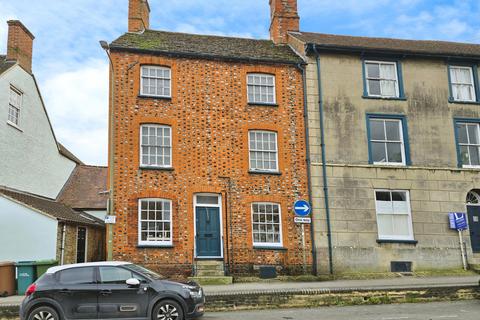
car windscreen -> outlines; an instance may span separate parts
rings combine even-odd
[[[155,272],[138,265],[134,264],[128,264],[130,265],[125,265],[124,267],[129,269],[146,277],[152,280],[160,280],[165,278],[161,275]]]

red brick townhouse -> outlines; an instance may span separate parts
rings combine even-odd
[[[113,97],[114,125],[113,131],[114,213],[116,217],[113,233],[112,259],[130,260],[171,276],[199,275],[203,265],[215,265],[222,274],[255,274],[262,268],[284,274],[298,274],[311,269],[311,245],[309,227],[302,238],[301,226],[294,224],[293,203],[299,199],[308,199],[306,152],[302,76],[302,61],[285,43],[286,24],[292,23],[292,17],[279,11],[273,16],[271,41],[157,31],[149,29],[149,3],[145,0],[129,0],[129,31],[111,43],[109,47],[113,65]],[[272,8],[279,5],[273,0]]]

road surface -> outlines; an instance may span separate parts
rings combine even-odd
[[[218,313],[207,313],[203,320],[308,320],[452,320],[480,320],[480,300],[472,300],[470,301],[429,303],[421,304],[399,304],[360,306],[338,307],[326,307],[315,309],[300,309],[245,311]]]

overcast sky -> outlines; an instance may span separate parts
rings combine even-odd
[[[98,45],[100,39],[111,41],[127,30],[127,0],[0,0],[0,52],[6,52],[7,19],[20,19],[36,37],[34,45],[34,72],[38,80],[57,138],[87,164],[106,164],[107,154],[107,140],[108,66],[106,57]],[[306,31],[354,35],[447,40],[480,43],[480,0],[298,0],[301,19],[301,29]],[[153,29],[259,38],[268,38],[269,16],[268,0],[150,0],[151,11],[151,25]]]

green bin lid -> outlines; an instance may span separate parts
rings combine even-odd
[[[57,260],[40,260],[35,262],[35,265],[53,265],[58,263]]]
[[[35,261],[20,261],[16,263],[16,266],[30,266],[35,265]]]

